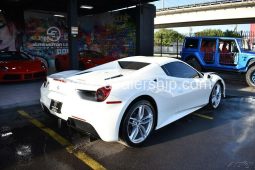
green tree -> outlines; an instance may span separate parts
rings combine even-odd
[[[226,37],[241,37],[240,33],[233,31],[229,30],[223,31],[219,29],[205,29],[205,30],[198,32],[195,33],[196,36],[211,36]]]
[[[241,37],[241,34],[237,32],[229,30],[227,30],[224,32],[224,36],[227,37]]]
[[[183,41],[184,37],[185,36],[181,34],[176,31],[175,31],[171,29],[160,29],[160,30],[154,33],[154,44],[157,45],[161,45],[161,41],[162,41],[162,45],[164,46],[168,46],[172,44],[172,43],[177,41],[178,38],[178,41]]]
[[[224,36],[224,32],[219,29],[205,29],[205,30],[198,32],[195,33],[196,36]]]

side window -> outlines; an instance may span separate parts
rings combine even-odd
[[[234,52],[239,52],[238,49],[236,42],[233,40],[220,40],[219,47],[219,49],[221,53]]]
[[[198,41],[199,43],[198,39],[186,39],[185,44],[185,48],[190,48],[197,49],[198,47]]]
[[[199,76],[198,72],[196,70],[189,66],[181,62],[172,62],[167,64],[166,64],[162,66],[163,69],[168,76],[176,77],[179,78],[194,78]]]
[[[208,39],[203,39],[201,43],[201,46],[200,51],[205,52],[215,52],[216,50],[216,40]]]
[[[220,53],[228,53],[230,48],[229,41],[225,40],[220,40],[219,43],[219,49]]]
[[[231,41],[231,52],[235,52],[233,53],[239,52],[237,45],[235,41]]]

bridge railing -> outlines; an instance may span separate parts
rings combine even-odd
[[[187,33],[185,34],[181,34],[181,37],[172,37],[172,39],[169,39],[168,36],[161,35],[159,39],[155,39],[154,42],[154,55],[159,56],[166,56],[179,58],[181,56],[179,55],[182,50],[183,45],[184,41],[184,37],[195,37],[199,36],[206,37],[210,37],[210,35],[203,34],[199,33],[200,34],[194,33]],[[255,32],[249,32],[242,31],[238,32],[233,33],[235,34],[223,36],[222,35],[219,37],[231,37],[242,38],[243,46],[243,48],[253,50],[251,51],[255,51]],[[215,35],[212,36],[215,37]]]
[[[206,6],[219,5],[224,4],[235,3],[246,2],[251,1],[255,1],[253,0],[217,0],[215,1],[210,1],[201,3],[197,3],[185,5],[170,7],[158,9],[157,12],[164,11],[174,10],[183,9],[189,8],[200,7]]]

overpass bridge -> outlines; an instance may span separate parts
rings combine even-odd
[[[155,19],[154,20],[154,25],[155,29],[163,28],[180,27],[196,26],[213,25],[239,24],[255,23],[255,0],[227,0],[223,1],[218,1],[196,4],[189,5],[183,6],[173,7],[157,10]]]

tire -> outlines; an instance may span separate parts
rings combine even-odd
[[[253,67],[250,67],[246,73],[246,81],[248,85],[254,88],[255,88],[255,66],[251,66]]]
[[[46,66],[44,67],[49,68],[49,65],[46,59],[40,57],[36,57]]]
[[[124,118],[121,126],[121,130],[120,132],[121,138],[125,144],[126,145],[132,147],[138,147],[142,145],[143,144],[154,129],[155,126],[156,114],[155,110],[151,103],[146,100],[140,100],[129,107],[124,115]],[[141,111],[140,113],[144,113],[140,115],[139,111]]]
[[[200,64],[197,60],[197,59],[193,57],[193,58],[188,59],[186,62],[194,68],[199,71],[202,71],[202,68]]]
[[[208,106],[209,106],[210,109],[217,109],[219,107],[222,97],[223,92],[223,88],[221,84],[218,81],[214,86],[210,95],[209,102]]]

